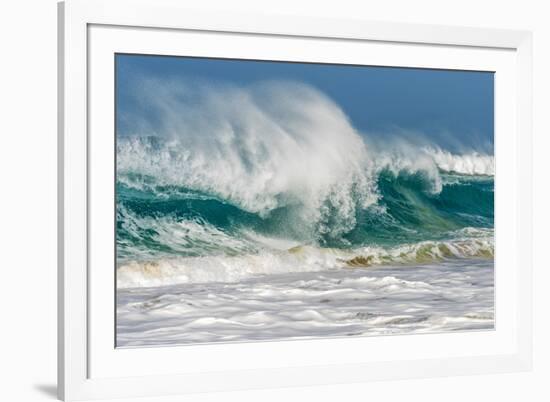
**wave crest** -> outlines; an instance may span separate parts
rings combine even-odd
[[[451,173],[455,173],[467,175],[477,175],[494,176],[495,171],[494,156],[481,154],[476,152],[472,152],[461,155],[451,154],[450,152],[435,148],[424,148],[424,151],[429,155],[440,170]]]
[[[117,148],[117,167],[120,180],[132,185],[144,185],[129,178],[128,173],[152,177],[156,186],[177,185],[214,194],[244,210],[266,216],[275,209],[292,205],[295,212],[294,220],[300,225],[336,236],[347,231],[355,225],[355,212],[357,208],[365,208],[377,201],[376,183],[367,147],[340,109],[322,94],[309,87],[295,85],[286,89],[278,85],[263,87],[248,91],[235,89],[228,90],[221,96],[207,93],[198,98],[199,104],[189,104],[187,98],[174,100],[170,103],[162,105],[162,121],[171,121],[160,137],[144,138],[134,137],[120,138]]]

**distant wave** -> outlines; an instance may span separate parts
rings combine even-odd
[[[493,176],[495,171],[494,156],[482,154],[475,152],[471,152],[461,155],[451,154],[450,152],[435,148],[424,148],[425,152],[432,158],[439,169],[446,172],[463,174],[466,175],[482,175]]]

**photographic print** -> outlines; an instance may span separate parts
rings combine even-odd
[[[490,72],[123,54],[115,55],[116,220],[116,346],[126,347],[444,332],[494,329],[494,74]]]

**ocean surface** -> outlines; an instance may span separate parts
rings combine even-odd
[[[167,112],[162,134],[117,136],[116,228],[117,256],[117,344],[123,346],[367,334],[404,333],[493,328],[494,186],[494,156],[461,147],[446,149],[426,141],[389,138],[385,141],[357,132],[341,110],[327,99],[309,90],[298,93],[299,113],[282,100],[266,103],[264,97],[205,102],[180,119],[183,108]]]
[[[118,347],[127,347],[217,342],[256,341],[284,339],[370,335],[383,335],[492,329],[494,325],[494,281],[492,260],[457,260],[410,266],[385,266],[347,270],[331,270],[319,272],[302,272],[250,277],[241,281],[228,283],[212,282],[154,287],[121,289],[118,296],[117,343]]]

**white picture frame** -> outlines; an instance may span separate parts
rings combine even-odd
[[[532,362],[531,307],[532,210],[531,131],[531,56],[532,40],[530,32],[378,22],[315,19],[303,17],[200,12],[186,9],[180,0],[70,0],[59,4],[59,163],[58,394],[63,400],[155,396],[184,393],[276,387],[529,370]],[[485,332],[289,341],[133,349],[114,349],[114,293],[112,265],[107,270],[90,268],[108,265],[114,248],[111,221],[100,218],[113,215],[113,135],[98,135],[113,127],[112,54],[123,51],[144,53],[317,61],[495,71],[496,215],[496,330]]]

